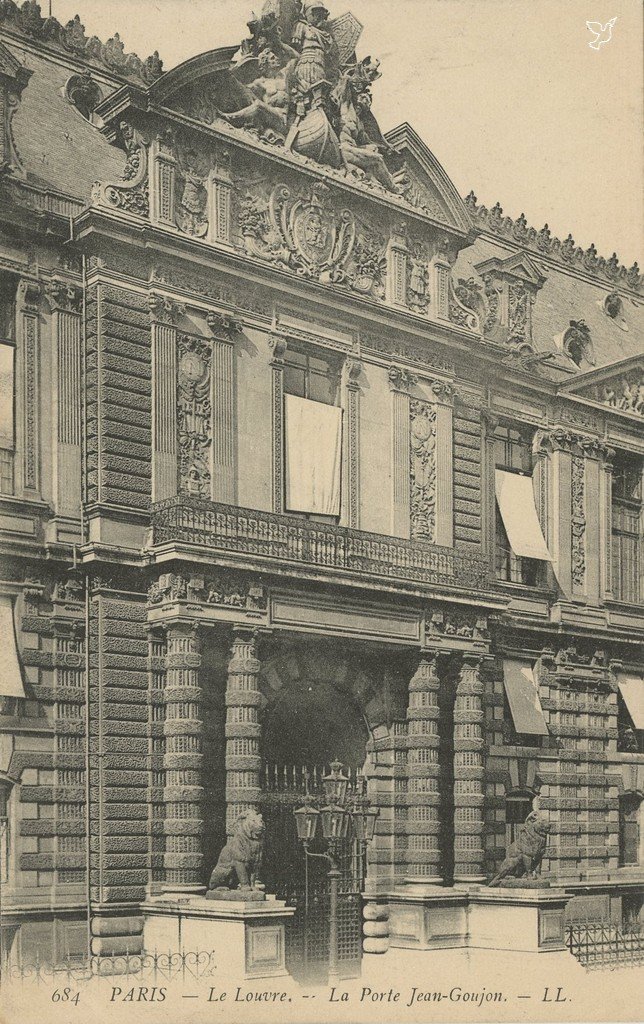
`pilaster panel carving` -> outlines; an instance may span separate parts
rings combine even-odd
[[[269,343],[272,356],[271,360],[272,378],[272,478],[273,512],[280,512],[284,511],[284,401],[283,384],[284,356],[286,352],[287,344],[286,338],[273,332],[269,339]]]
[[[347,503],[346,511],[347,525],[351,528],[358,528],[360,504],[359,495],[359,422],[360,390],[359,380],[362,369],[362,365],[359,360],[349,359],[346,364],[347,438],[346,485]]]
[[[586,577],[586,544],[585,540],[586,528],[585,487],[585,459],[580,456],[573,456],[571,466],[571,492],[572,506],[571,529],[571,565],[573,588],[579,591],[584,591]]]
[[[21,281],[18,298],[22,346],[22,357],[21,362],[22,378],[22,482],[25,489],[38,492],[40,480],[39,407],[40,397],[39,386],[40,343],[39,312],[41,287],[38,282],[31,280]]]
[[[410,487],[410,521],[412,538],[434,542],[436,526],[436,409],[432,404],[418,400],[411,400],[409,409],[410,459],[409,465]]]
[[[179,492],[189,495],[210,498],[212,482],[212,341],[189,335],[181,335],[178,340],[177,393],[177,425]]]
[[[207,317],[208,325],[213,333],[213,494],[214,500],[231,503],[235,502],[236,486],[236,468],[234,463],[235,445],[235,352],[233,338],[242,331],[242,322],[228,315],[212,312]]]

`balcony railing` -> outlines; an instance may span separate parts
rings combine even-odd
[[[321,567],[424,584],[459,586],[474,590],[487,589],[491,583],[488,566],[484,556],[418,541],[414,542],[302,519],[292,516],[259,511],[197,499],[175,497],[153,505],[150,513],[154,546],[169,543],[195,545],[213,550],[265,557],[279,562]]]

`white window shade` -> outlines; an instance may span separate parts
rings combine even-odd
[[[5,596],[0,596],[0,696],[26,698],[16,640],[13,613],[13,601],[11,597]]]
[[[495,473],[495,487],[498,506],[512,551],[519,557],[548,561],[552,560],[539,523],[534,498],[532,477],[497,469]]]
[[[14,350],[12,346],[5,344],[0,344],[0,448],[7,449],[13,449],[14,445]]]
[[[342,409],[337,407],[287,394],[285,398],[285,458],[286,508],[290,511],[297,511],[337,517],[340,513],[341,466],[342,454]]]
[[[527,662],[513,659],[504,659],[504,684],[516,732],[529,735],[548,735],[548,730],[540,700],[537,685],[531,664]]]
[[[636,730],[644,730],[644,677],[640,675],[630,674],[618,672],[617,677],[619,690],[625,703]]]

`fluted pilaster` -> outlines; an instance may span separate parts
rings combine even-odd
[[[244,812],[256,809],[261,795],[260,782],[261,759],[259,749],[261,727],[259,723],[259,711],[261,696],[259,685],[260,663],[256,656],[256,634],[251,630],[240,628],[235,630],[228,670],[226,697],[226,778],[227,832],[232,834],[235,821]]]
[[[201,805],[203,790],[201,783],[202,747],[201,691],[199,683],[199,670],[201,663],[198,638],[194,626],[179,624],[168,628],[166,664],[167,671],[165,695],[166,711],[164,734],[166,739],[164,760],[165,774],[164,798],[167,808],[165,825],[166,839],[165,865],[167,889],[194,891],[202,888],[202,835],[204,826]]]
[[[407,881],[437,884],[441,881],[439,835],[440,830],[439,811],[439,733],[438,729],[440,684],[435,657],[423,657],[409,685],[409,703],[407,713],[407,754],[409,815],[407,830],[408,834]]]
[[[455,807],[454,828],[454,881],[476,882],[485,880],[483,869],[484,744],[482,699],[484,686],[480,673],[480,659],[465,657],[458,679],[454,712],[454,803]]]

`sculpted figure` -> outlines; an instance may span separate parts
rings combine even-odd
[[[209,891],[221,888],[229,890],[238,888],[247,890],[261,887],[258,883],[258,874],[261,864],[265,826],[261,814],[252,811],[240,816],[235,825],[234,835],[230,838],[222,850],[209,880]]]
[[[322,3],[311,0],[303,4],[302,16],[295,26],[292,42],[293,46],[300,54],[295,66],[295,80],[297,90],[305,103],[307,96],[310,102],[321,102],[323,90],[318,87],[329,86],[337,81],[339,69],[339,57],[337,45],[333,36],[325,26],[330,13]]]
[[[260,129],[269,128],[283,135],[286,133],[294,60],[289,61],[284,67],[274,50],[266,49],[258,56],[258,68],[261,75],[247,87],[251,103],[234,113],[220,114],[230,123],[236,126],[254,127]]]
[[[353,72],[347,72],[342,76],[336,94],[339,110],[340,130],[339,134],[340,150],[345,167],[359,176],[375,179],[388,190],[394,192],[400,191],[386,165],[377,141],[373,141],[365,127],[366,123],[371,124],[374,120],[371,114],[371,98],[367,88],[362,79],[354,77]]]
[[[551,830],[551,824],[537,811],[532,811],[519,831],[517,839],[511,843],[504,860],[496,876],[488,883],[490,887],[497,887],[505,877],[518,878],[525,877],[536,878],[547,844],[547,838]]]

